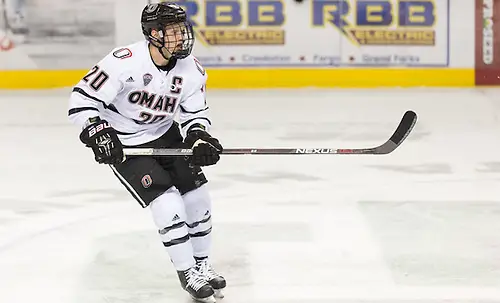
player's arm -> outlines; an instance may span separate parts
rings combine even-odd
[[[180,107],[180,115],[179,115],[182,133],[186,134],[195,129],[199,129],[204,130],[208,132],[211,126],[211,121],[209,115],[209,108],[206,102],[205,81],[201,81],[193,85],[193,89],[191,93],[181,102]]]
[[[107,110],[111,110],[114,108],[111,104],[123,87],[121,79],[121,73],[117,64],[117,60],[111,56],[107,56],[92,68],[78,83],[73,89],[70,98],[68,116],[70,121],[81,128],[80,140],[88,147],[92,148],[97,162],[107,164],[117,164],[123,162],[123,150],[116,131],[106,120],[101,119],[100,111]]]
[[[185,135],[185,143],[186,147],[193,149],[193,155],[191,159],[192,164],[202,166],[208,166],[217,163],[220,158],[220,154],[223,148],[217,139],[211,136],[209,132],[211,124],[209,117],[209,108],[206,102],[206,74],[199,78],[199,80],[190,85],[191,91],[184,100],[180,103],[180,113],[179,117],[182,131]]]

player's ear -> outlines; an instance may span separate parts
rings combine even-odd
[[[161,41],[162,38],[158,30],[154,29],[152,29],[151,32],[151,36],[152,36],[157,39]],[[158,47],[162,47],[159,42],[152,40],[151,43],[156,46]]]
[[[155,29],[152,29],[151,32],[151,36],[152,36],[158,39],[160,38],[159,32]]]

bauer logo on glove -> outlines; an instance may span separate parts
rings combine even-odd
[[[92,137],[97,133],[107,128],[111,128],[111,125],[107,122],[104,121],[106,120],[101,120],[105,122],[103,123],[99,123],[96,125],[91,125],[91,128],[90,126],[88,136],[91,137]]]
[[[123,148],[115,130],[106,120],[94,119],[95,123],[88,125],[82,132],[79,139],[88,147],[92,148],[97,162],[103,164],[108,164],[112,165],[121,163],[124,161]]]

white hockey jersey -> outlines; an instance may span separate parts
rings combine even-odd
[[[208,115],[208,108],[206,102],[206,85],[207,75],[202,66],[195,57],[191,55],[184,59],[175,61],[175,66],[168,71],[161,70],[154,64],[149,52],[149,42],[143,41],[124,47],[116,48],[95,65],[83,79],[74,87],[70,97],[69,106],[69,120],[83,128],[87,120],[91,117],[99,116],[108,121],[117,132],[120,140],[125,146],[134,146],[155,140],[164,134],[172,125],[177,116],[183,134],[194,124],[202,124],[208,131],[211,124]]]

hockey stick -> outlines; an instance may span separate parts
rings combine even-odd
[[[389,140],[379,146],[370,148],[348,149],[320,148],[253,148],[231,149],[224,149],[222,154],[235,155],[292,155],[315,154],[324,154],[347,155],[361,154],[370,155],[382,155],[391,153],[403,142],[410,133],[417,121],[417,116],[415,112],[411,111],[407,111],[403,116],[397,128]],[[127,156],[183,156],[192,155],[192,149],[165,149],[143,148],[124,148],[124,154]]]

